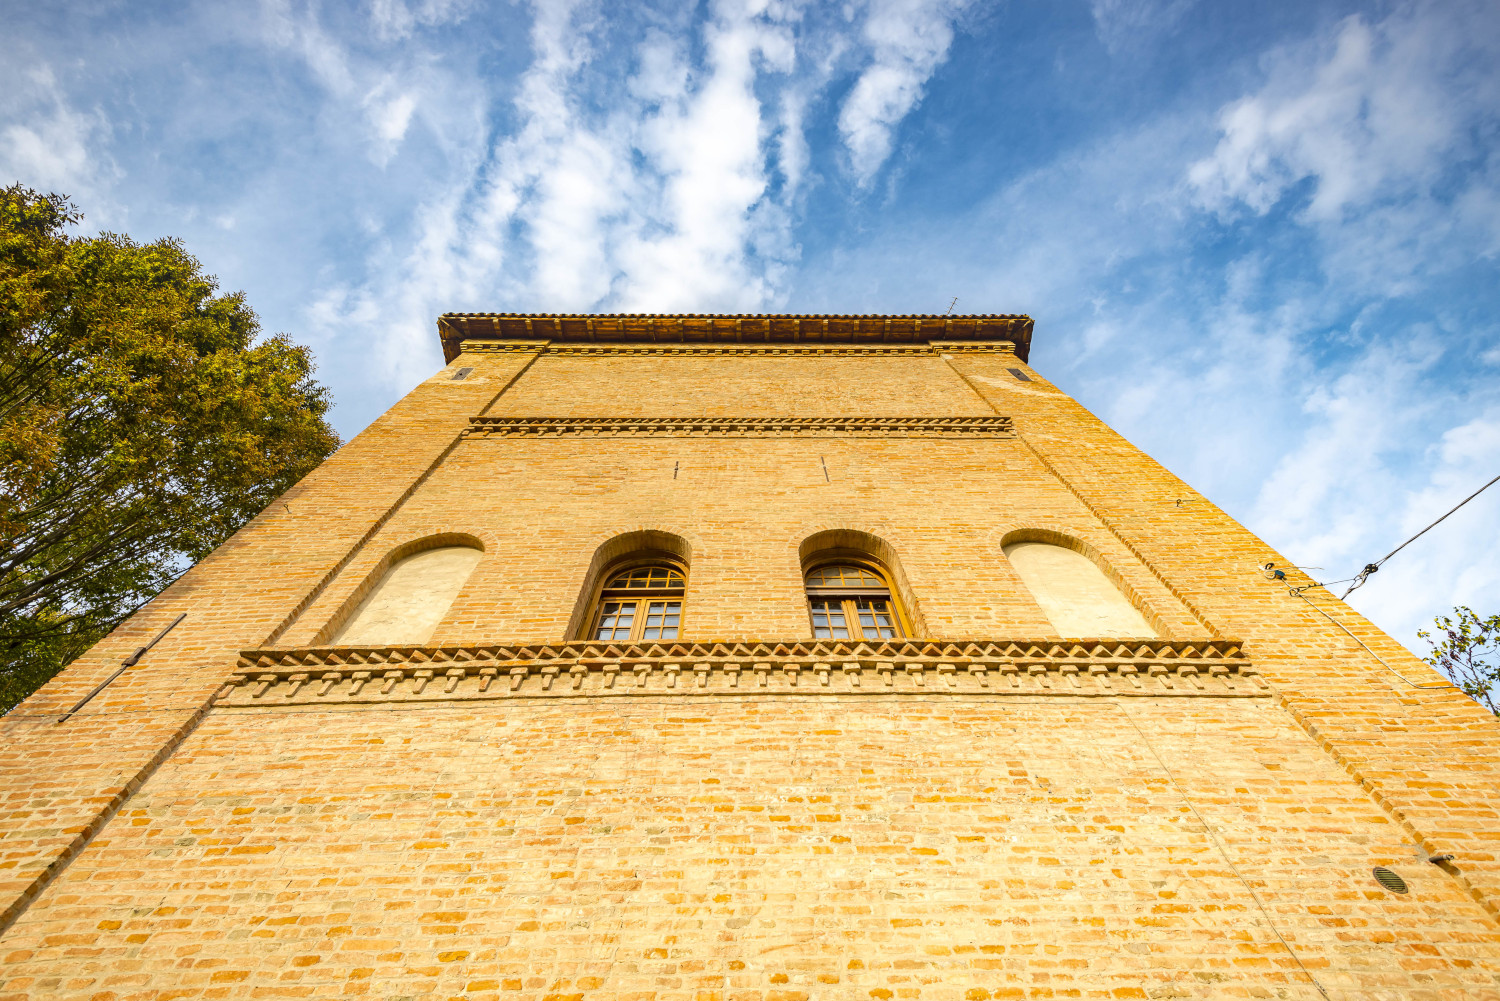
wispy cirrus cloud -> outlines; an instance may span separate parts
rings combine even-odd
[[[154,49],[175,50],[173,32],[256,58],[237,62],[223,92],[204,92],[194,127],[243,131],[245,152],[232,158],[235,170],[252,170],[265,184],[296,185],[307,203],[342,213],[337,240],[361,249],[319,263],[296,323],[320,347],[358,337],[364,375],[394,389],[432,364],[431,319],[441,310],[528,304],[563,309],[762,309],[783,301],[812,187],[849,192],[867,185],[888,161],[899,124],[919,107],[924,86],[946,57],[966,0],[867,0],[836,8],[790,0],[716,0],[700,9],[663,5],[611,10],[591,0],[565,0],[512,8],[503,39],[507,72],[489,73],[496,54],[471,38],[500,29],[491,11],[461,0],[380,0],[360,9],[294,0],[264,0],[225,19],[199,13],[130,27]],[[60,92],[51,119],[12,115],[15,156],[49,151],[55,165],[17,161],[18,176],[66,176],[62,166],[109,163],[103,117],[81,113]],[[211,216],[223,232],[268,225],[284,212],[250,190],[228,194]],[[163,72],[146,49],[127,75]],[[152,83],[161,92],[181,93],[183,81]],[[226,177],[227,156],[203,181]],[[98,219],[108,196],[90,200]],[[297,230],[318,220],[302,215]]]
[[[895,129],[922,98],[925,84],[935,68],[945,60],[954,37],[954,20],[968,5],[968,0],[875,0],[864,13],[860,37],[869,56],[839,114],[838,125],[854,177],[861,187],[867,186],[891,154]]]
[[[1113,53],[1141,43],[1151,41],[1175,27],[1195,4],[1197,0],[1090,0],[1089,7],[1094,20],[1096,33],[1106,49]]]
[[[82,109],[73,104],[59,86],[51,64],[19,60],[6,71],[0,70],[0,104],[0,147],[0,177],[22,179],[37,188],[65,193],[80,201],[92,200],[106,188],[118,170],[105,149],[110,128],[107,118],[96,109]]]
[[[511,122],[439,198],[428,199],[419,213],[423,235],[403,257],[381,249],[364,284],[329,288],[316,314],[330,328],[383,316],[386,371],[401,379],[429,361],[415,350],[436,311],[504,296],[512,303],[536,303],[559,309],[686,309],[755,310],[776,303],[784,296],[783,278],[798,259],[798,202],[809,165],[805,115],[841,73],[854,80],[838,121],[857,123],[848,136],[861,184],[874,174],[889,153],[889,133],[916,104],[922,83],[946,53],[959,4],[879,4],[850,10],[846,18],[810,17],[799,5],[758,0],[718,0],[702,19],[602,18],[600,9],[586,2],[538,5],[530,26],[530,60],[503,115]],[[624,67],[606,101],[597,90],[599,66]]]
[[[474,13],[478,5],[477,0],[422,0],[412,3],[401,0],[372,0],[369,6],[370,20],[378,37],[383,41],[399,41],[410,37],[419,29],[461,22]]]
[[[419,31],[459,25],[471,14],[473,4],[433,0],[409,6],[401,0],[379,0],[356,24],[358,29],[338,31],[324,22],[323,7],[289,0],[263,0],[243,28],[245,39],[290,56],[310,73],[322,93],[317,108],[326,130],[342,129],[362,142],[365,156],[378,167],[388,166],[417,120],[429,127],[429,136],[441,142],[450,139],[442,123],[452,119],[455,106],[471,106],[470,114],[459,113],[467,121],[486,99],[484,87],[464,74],[465,63],[453,67],[433,40],[413,38]]]
[[[1226,106],[1219,116],[1220,140],[1211,154],[1193,164],[1187,175],[1196,204],[1226,217],[1242,211],[1262,216],[1294,197],[1296,220],[1322,234],[1328,251],[1326,265],[1371,290],[1400,293],[1415,274],[1460,266],[1465,261],[1500,249],[1500,161],[1492,143],[1500,99],[1500,79],[1492,69],[1500,60],[1500,10],[1489,4],[1454,3],[1407,6],[1376,22],[1359,15],[1347,17],[1329,37],[1274,52],[1268,57],[1266,86]]]

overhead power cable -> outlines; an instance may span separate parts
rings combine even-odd
[[[1379,570],[1381,565],[1468,503],[1493,484],[1500,480],[1500,475],[1497,475],[1441,516],[1376,562],[1368,564],[1353,578],[1353,582],[1340,598],[1346,599],[1350,593],[1364,584],[1368,577]]]

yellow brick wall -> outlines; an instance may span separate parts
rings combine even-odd
[[[1311,997],[1308,969],[1336,997],[1488,997],[1500,972],[1494,921],[1447,877],[1417,857],[1401,831],[1275,707],[1201,702],[1056,703],[914,697],[850,702],[820,698],[685,700],[360,712],[224,712],[204,723],[5,939],[4,996],[431,997],[792,998]],[[1384,894],[1368,873],[1383,862],[1411,880],[1407,898]]]
[[[1455,854],[1453,877],[1494,914],[1500,914],[1500,734],[1495,720],[1400,645],[1326,591],[1315,591],[1307,601],[1290,596],[1286,585],[1268,581],[1256,571],[1267,561],[1286,568],[1290,562],[1026,366],[1034,382],[1021,384],[1005,370],[1015,365],[994,356],[954,354],[947,356],[954,369],[998,411],[1014,416],[1024,442],[1142,562],[1217,630],[1246,639],[1259,666],[1278,684],[1285,709],[1432,854]],[[1291,584],[1311,582],[1293,571]]]
[[[432,642],[459,643],[502,637],[539,641],[561,640],[596,547],[627,530],[652,529],[679,534],[692,545],[684,636],[701,639],[801,636],[808,632],[798,549],[803,540],[827,528],[860,528],[894,546],[933,636],[1042,635],[1052,630],[999,549],[1006,532],[1038,523],[1081,535],[1111,552],[1156,609],[1181,633],[1203,632],[1175,599],[1143,570],[1129,568],[1130,557],[1017,441],[823,439],[785,440],[679,438],[666,440],[466,441],[413,497],[291,636],[310,636],[326,619],[329,607],[364,581],[379,557],[405,542],[443,531],[469,532],[484,541],[487,552]],[[462,512],[453,511],[454,497],[463,497]]]
[[[1317,600],[1376,653],[1254,571],[1275,553],[1008,353],[961,350],[646,350],[516,344],[471,350],[422,385],[203,563],[0,724],[1,997],[926,997],[1486,997],[1500,985],[1500,764],[1495,723],[1344,605]],[[311,645],[399,546],[445,531],[478,537],[486,552],[432,640],[436,645],[562,641],[596,549],[622,532],[673,532],[692,548],[684,636],[692,640],[792,641],[810,636],[800,585],[799,545],[819,530],[864,530],[892,545],[929,636],[955,640],[1045,636],[1051,628],[1000,550],[1014,532],[1053,532],[1081,540],[1165,636],[1242,639],[1276,699],[1035,697],[1023,694],[734,695],[386,704],[336,711],[213,705],[243,649]],[[1013,417],[1017,433],[965,439],[840,433],[463,436],[477,416]],[[64,724],[59,715],[181,611],[189,616],[145,659]],[[1411,880],[1410,896],[1384,893],[1369,873],[1387,863]]]
[[[453,442],[472,414],[485,409],[533,357],[526,353],[488,356],[477,378],[454,383],[449,370],[421,385],[180,580],[0,722],[0,925],[14,916],[133,787],[198,717],[240,649],[265,639],[401,499]],[[181,612],[189,616],[156,649],[61,727],[57,718]]]
[[[940,358],[918,355],[832,355],[652,355],[544,356],[491,411],[498,414],[557,416],[584,415],[652,416],[915,415],[953,416],[987,413],[989,408],[950,373]],[[469,365],[477,355],[471,354],[454,364]]]

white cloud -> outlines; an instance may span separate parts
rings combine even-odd
[[[380,39],[389,41],[405,39],[418,29],[461,22],[471,14],[476,4],[471,0],[422,0],[414,4],[398,0],[372,0],[370,7],[370,19]]]
[[[1500,488],[1497,484],[1394,556],[1349,601],[1420,653],[1427,650],[1414,636],[1418,628],[1431,628],[1433,616],[1449,613],[1455,605],[1469,605],[1482,614],[1492,614],[1500,604],[1500,562],[1492,557],[1500,548]],[[1483,413],[1465,423],[1449,427],[1400,488],[1379,498],[1390,509],[1379,525],[1385,540],[1367,558],[1376,560],[1443,514],[1500,472],[1500,405],[1492,405]]]
[[[0,76],[8,95],[0,105],[0,114],[10,122],[0,129],[0,176],[21,182],[37,190],[68,195],[76,204],[87,206],[91,223],[105,222],[109,214],[101,193],[118,171],[105,149],[110,130],[108,121],[97,111],[81,111],[73,107],[58,85],[51,67],[45,63]]]
[[[335,32],[322,22],[318,5],[295,6],[294,0],[262,0],[255,29],[260,42],[274,49],[294,54],[326,92],[322,128],[327,132],[359,136],[364,141],[368,159],[378,167],[386,167],[397,153],[415,120],[431,126],[434,119],[445,119],[454,104],[465,105],[474,99],[475,82],[459,80],[446,66],[442,52],[409,39],[415,30],[461,20],[468,15],[470,4],[428,0],[412,8],[398,0],[378,0],[370,11],[371,36],[366,37],[354,32]]]
[[[840,134],[845,145],[853,175],[861,186],[867,186],[892,152],[894,129],[922,99],[927,78],[945,60],[954,35],[952,19],[966,7],[969,0],[873,0],[867,8],[861,33],[870,58],[844,103],[838,121]]]
[[[793,230],[807,178],[806,110],[853,55],[871,64],[859,75],[867,91],[878,68],[898,66],[904,82],[863,130],[891,127],[914,106],[922,82],[945,53],[953,32],[940,20],[958,10],[958,3],[874,6],[863,22],[867,48],[860,48],[836,25],[808,22],[800,6],[768,0],[715,0],[701,23],[664,28],[651,20],[601,19],[599,8],[587,2],[537,4],[532,13],[530,62],[516,83],[511,126],[418,212],[419,237],[404,255],[379,247],[365,283],[329,287],[315,314],[328,335],[373,321],[387,378],[407,382],[431,363],[417,346],[430,337],[431,316],[443,309],[519,308],[522,303],[563,310],[755,310],[780,299],[785,275],[799,253]],[[371,89],[363,104],[376,125],[375,158],[391,156],[426,98],[388,75]],[[351,80],[361,72],[347,55],[337,60],[313,44],[319,64],[350,66]],[[616,83],[604,93],[597,88],[605,64]]]
[[[1458,3],[1405,6],[1378,23],[1356,16],[1344,20],[1332,38],[1278,50],[1267,59],[1265,87],[1223,108],[1217,148],[1187,170],[1188,187],[1196,204],[1230,219],[1243,210],[1263,216],[1294,193],[1307,192],[1296,217],[1319,230],[1328,242],[1327,266],[1340,277],[1399,294],[1424,272],[1455,267],[1467,259],[1500,251],[1500,165],[1477,137],[1495,127],[1500,81],[1491,69],[1500,59],[1500,9],[1491,4]]]
[[[744,309],[763,304],[772,293],[761,270],[750,267],[748,245],[767,186],[767,125],[755,89],[758,63],[783,72],[793,63],[793,41],[783,25],[770,17],[764,4],[720,3],[705,33],[706,58],[701,81],[662,100],[659,110],[644,122],[636,148],[647,155],[659,180],[650,192],[647,213],[657,225],[630,229],[621,235],[619,300],[624,310],[707,308]]]
[[[1090,0],[1090,11],[1094,19],[1097,36],[1109,51],[1117,52],[1139,41],[1156,37],[1174,27],[1195,4],[1196,0]]]
[[[1394,353],[1383,343],[1378,350],[1367,352],[1331,385],[1301,383],[1287,402],[1298,406],[1296,441],[1268,474],[1258,496],[1253,522],[1273,538],[1294,540],[1300,559],[1337,571],[1348,567],[1359,544],[1378,533],[1378,526],[1389,514],[1387,503],[1373,504],[1367,499],[1402,493],[1398,461],[1412,450],[1408,429],[1427,427],[1431,418],[1406,390],[1420,378],[1423,363]]]
[[[777,165],[783,177],[788,193],[795,193],[802,185],[810,162],[810,152],[804,129],[807,96],[790,87],[782,96],[778,114],[778,125],[775,136]]]
[[[260,9],[262,30],[267,43],[298,53],[321,84],[337,96],[346,96],[354,90],[355,83],[345,46],[326,30],[318,20],[316,8],[310,8],[300,13],[294,9],[292,0],[261,0]]]
[[[388,163],[405,137],[417,104],[417,96],[407,92],[389,93],[391,82],[388,78],[369,93],[363,103],[374,131],[375,141],[370,154],[375,163],[383,166]]]

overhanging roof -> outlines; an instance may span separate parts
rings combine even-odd
[[[444,313],[437,321],[446,361],[454,361],[464,340],[538,340],[609,343],[704,343],[907,344],[934,341],[1009,341],[1022,361],[1027,360],[1034,322],[1029,316],[1016,314],[953,315],[923,314],[598,314]]]

